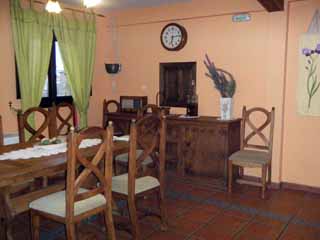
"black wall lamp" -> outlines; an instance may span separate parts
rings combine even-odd
[[[111,64],[105,64],[105,68],[107,72],[107,73],[112,74],[116,74],[120,72],[121,70],[121,64],[113,63]]]

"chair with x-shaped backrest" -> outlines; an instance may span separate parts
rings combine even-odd
[[[137,119],[139,119],[146,115],[147,114],[160,114],[161,110],[157,105],[153,104],[147,104],[143,106],[143,107],[139,109],[137,115]]]
[[[157,105],[153,104],[148,104],[141,108],[140,108],[137,114],[137,118],[138,120],[144,117],[145,116],[152,114],[157,116],[161,114],[165,114],[165,111],[158,107]],[[128,153],[122,153],[124,154],[117,155],[115,158],[115,168],[116,174],[123,171],[125,168],[125,171],[128,167],[128,161],[129,157]],[[145,159],[146,160],[142,163],[145,170],[146,169],[147,169],[149,164],[153,162],[150,156]],[[142,150],[141,149],[137,149],[137,154],[139,157],[142,152]]]
[[[64,136],[68,135],[69,131],[70,131],[71,127],[76,127],[77,123],[76,122],[76,113],[75,106],[72,104],[66,102],[62,102],[52,108],[55,112],[56,118],[56,124],[57,124],[56,128],[57,130],[56,135],[59,136]]]
[[[45,132],[48,131],[48,136],[46,137],[52,137],[55,135],[55,131],[53,128],[54,116],[50,111],[40,107],[33,107],[26,110],[26,111],[22,113],[18,113],[18,123],[19,139],[20,143],[29,142],[34,142],[39,141],[47,136]],[[35,128],[30,125],[29,120],[34,116],[36,117],[37,114],[42,116],[42,121],[39,128]],[[30,136],[27,140],[25,134],[26,130],[29,134],[30,132]]]
[[[156,214],[161,220],[161,229],[166,231],[167,225],[166,212],[164,194],[165,188],[165,157],[166,135],[166,123],[164,115],[148,115],[136,122],[132,122],[130,129],[129,169],[127,174],[118,175],[112,178],[112,189],[114,197],[126,200],[128,204],[129,214],[130,229],[134,239],[141,239],[139,223],[138,222],[138,213],[136,204],[141,197],[152,194],[156,194],[159,204],[160,214]],[[147,173],[149,172],[143,170],[143,162],[150,157],[156,174]],[[137,154],[137,148],[143,151],[139,154]]]
[[[72,240],[76,239],[77,235],[75,228],[82,220],[89,217],[100,213],[104,213],[108,239],[112,240],[115,239],[115,233],[112,214],[112,198],[111,194],[112,172],[113,130],[113,126],[108,126],[106,130],[99,127],[92,127],[84,130],[79,133],[70,132],[68,136],[67,165],[67,181],[66,190],[54,193],[38,199],[30,203],[32,223],[32,232],[33,240],[39,240],[39,222],[40,216],[57,221],[66,225],[66,235],[68,240]],[[94,147],[86,148],[81,148],[81,142],[87,139],[101,139],[101,144]],[[92,176],[97,180],[96,184],[91,184],[90,188],[86,187]],[[81,166],[81,171],[78,170]]]
[[[49,108],[49,111],[52,117],[51,116],[52,123],[50,123],[50,125],[54,134],[51,134],[51,137],[54,137],[67,136],[70,131],[71,128],[73,127],[77,128],[76,113],[75,106],[72,104],[66,102],[62,102],[57,105],[53,105],[53,107]],[[65,171],[61,171],[61,172],[55,174],[51,176],[43,178],[43,185],[46,186],[52,182],[65,182],[66,178],[65,175]]]
[[[228,170],[229,179],[228,186],[230,194],[232,190],[232,175],[234,171],[233,165],[239,166],[240,176],[243,176],[243,167],[254,168],[261,168],[262,172],[261,183],[253,182],[240,179],[238,182],[250,184],[262,187],[262,192],[261,196],[264,200],[266,187],[267,171],[268,173],[268,184],[272,183],[271,182],[272,155],[273,141],[274,119],[275,112],[274,107],[270,112],[266,109],[257,107],[247,110],[245,106],[244,106],[242,114],[241,137],[241,146],[240,151],[236,152],[229,157]],[[254,123],[250,117],[261,112],[265,117],[265,121],[261,125],[257,127]],[[259,139],[261,143],[251,143],[256,140],[255,138]],[[268,136],[264,135],[264,131],[269,131]],[[247,126],[249,131],[246,133]]]

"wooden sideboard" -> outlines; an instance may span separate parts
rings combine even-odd
[[[185,171],[193,174],[209,176],[227,181],[227,164],[228,158],[231,154],[240,149],[240,131],[241,119],[237,119],[228,121],[222,121],[215,117],[207,117],[203,116],[196,118],[183,118],[176,116],[167,116],[167,158],[168,162],[172,162],[176,161],[177,169],[183,175]]]
[[[223,180],[225,183],[227,179],[227,164],[228,158],[231,154],[240,149],[240,131],[241,119],[236,119],[228,121],[222,121],[215,117],[209,117],[203,116],[196,118],[182,118],[176,115],[167,115],[167,160],[168,164],[176,166],[179,173],[183,175],[186,172],[192,174],[208,176]],[[131,120],[136,118],[137,114],[119,113],[107,113],[106,119],[114,122],[114,126],[121,129],[125,134],[129,134],[129,128]],[[235,173],[237,175],[237,169],[234,169]]]

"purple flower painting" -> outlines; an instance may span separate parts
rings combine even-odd
[[[308,56],[312,55],[311,54],[311,49],[305,48],[302,50],[303,55]]]
[[[315,49],[303,48],[302,50],[302,54],[307,57],[307,63],[306,67],[305,67],[308,72],[307,82],[308,102],[308,108],[310,109],[312,101],[313,96],[316,94],[320,86],[320,82],[318,81],[317,70],[317,61],[318,57],[320,54],[320,42],[316,47]]]

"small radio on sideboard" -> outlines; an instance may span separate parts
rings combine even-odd
[[[147,96],[120,96],[120,107],[122,112],[127,112],[134,113],[138,112],[139,109],[148,104],[148,101]]]

